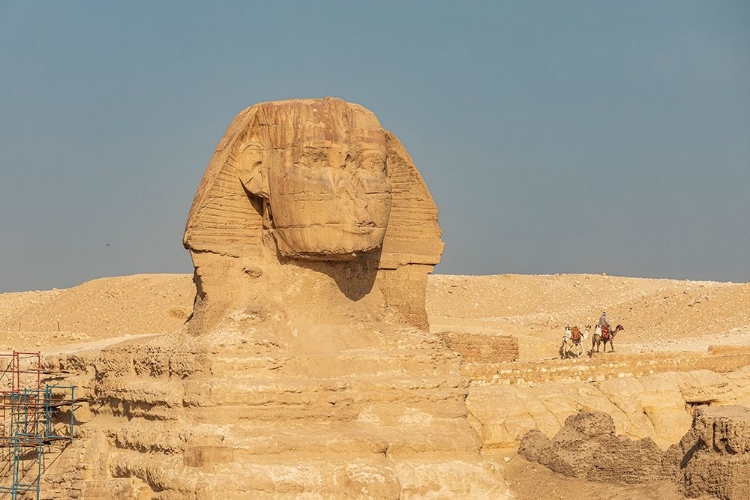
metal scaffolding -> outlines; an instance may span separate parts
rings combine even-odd
[[[11,500],[19,498],[40,498],[42,473],[44,469],[45,446],[49,447],[52,443],[70,441],[74,438],[74,420],[73,411],[75,400],[74,386],[41,384],[42,366],[40,352],[14,352],[0,354],[0,409],[0,498],[6,498],[9,493]],[[69,423],[60,421],[59,414],[62,408],[69,408],[70,418]]]

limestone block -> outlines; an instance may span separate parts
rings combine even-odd
[[[703,406],[695,410],[692,429],[681,441],[679,445],[670,449],[671,455],[679,457],[678,449],[686,453],[679,463],[681,473],[677,479],[682,481],[687,497],[711,495],[724,500],[736,500],[750,498],[750,409],[739,406]]]
[[[749,455],[724,456],[708,454],[701,454],[692,457],[684,471],[683,482],[685,494],[690,498],[707,495],[724,500],[742,500],[750,498],[750,459]]]
[[[462,358],[462,364],[471,363],[497,363],[505,361],[510,362],[517,360],[519,356],[519,343],[517,337],[509,335],[491,335],[473,334],[462,332],[445,331],[438,334],[449,348],[461,354]]]
[[[738,402],[734,395],[744,395],[741,377],[730,374],[714,374],[706,377],[703,372],[689,373],[668,372],[637,378],[613,378],[601,383],[571,383],[551,382],[528,385],[495,385],[471,386],[466,405],[477,420],[484,446],[492,448],[512,448],[530,429],[538,429],[548,436],[552,436],[559,431],[567,417],[579,411],[601,411],[611,415],[617,432],[633,438],[652,438],[659,446],[666,447],[680,439],[691,428],[692,418],[690,411],[691,405],[686,403],[684,393],[686,386],[691,388],[688,394],[694,396],[704,394],[713,387],[723,387],[729,381],[729,389],[722,397],[731,402]]]
[[[712,452],[724,455],[750,454],[750,409],[740,406],[719,406],[717,407],[700,407],[696,411],[693,425],[699,437]]]
[[[214,465],[218,463],[229,463],[235,460],[233,448],[224,446],[206,445],[200,446],[190,446],[186,448],[183,457],[183,464],[190,467],[201,467],[208,471],[212,470]]]
[[[85,423],[89,421],[94,417],[90,409],[89,403],[86,401],[82,401],[75,406],[73,410],[73,416],[75,424]]]
[[[686,409],[686,403],[680,388],[685,375],[671,372],[658,374],[640,379],[644,389],[640,403],[643,411],[650,421],[653,427],[653,435],[647,435],[653,438],[662,446],[677,442],[690,428],[692,421],[692,417]]]
[[[493,470],[492,464],[485,464],[465,462],[458,460],[450,460],[437,463],[425,462],[407,462],[399,464],[395,467],[402,489],[400,500],[415,500],[427,498],[442,499],[482,499],[511,500],[513,496],[502,479],[500,471]]]
[[[522,439],[519,454],[529,460],[538,462],[561,474],[597,481],[634,483],[650,483],[669,477],[669,471],[663,467],[663,453],[651,439],[647,438],[636,441],[615,434],[615,423],[611,416],[603,412],[587,411],[569,416],[560,430],[552,439],[548,439],[536,431],[531,431]]]
[[[686,403],[708,403],[727,400],[731,397],[732,385],[726,375],[707,370],[700,370],[687,373],[682,379],[680,385],[680,390]]]
[[[735,404],[750,407],[750,366],[743,368],[743,369],[727,373],[726,376],[732,386],[732,391],[731,398],[725,404]]]
[[[617,430],[630,437],[638,438],[653,435],[653,424],[644,411],[641,402],[641,398],[645,391],[642,383],[640,379],[628,377],[629,378],[615,378],[606,380],[600,384],[600,388],[610,401],[628,417],[622,421],[622,427]]]
[[[146,483],[136,478],[115,478],[117,479],[99,480],[91,480],[83,481],[80,498],[84,500],[93,499],[130,500],[150,500],[152,491]]]

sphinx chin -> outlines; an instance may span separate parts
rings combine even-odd
[[[382,246],[383,239],[385,235],[385,228],[363,227],[353,225],[349,226],[322,226],[299,228],[287,228],[277,229],[273,231],[279,252],[282,256],[300,258],[308,260],[320,260],[343,261],[354,260],[364,255],[376,253]]]

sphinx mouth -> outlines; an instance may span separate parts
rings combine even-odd
[[[351,234],[362,235],[368,235],[372,233],[374,226],[354,226],[347,228],[343,228],[343,230]]]

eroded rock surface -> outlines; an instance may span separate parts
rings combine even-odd
[[[618,434],[635,439],[650,437],[663,449],[677,442],[691,427],[692,417],[689,409],[709,402],[718,405],[750,405],[750,369],[746,350],[724,358],[711,353],[699,356],[672,356],[673,366],[685,370],[641,375],[630,371],[628,364],[639,369],[644,366],[649,372],[648,361],[640,357],[620,358],[620,363],[562,363],[557,361],[552,365],[524,363],[502,364],[492,379],[473,377],[467,405],[471,414],[479,420],[484,450],[515,448],[528,430],[537,429],[549,436],[555,435],[562,427],[567,417],[580,411],[601,411],[611,416]],[[538,376],[541,382],[514,383],[517,373],[527,379]],[[689,370],[704,362],[713,370]],[[599,380],[588,382],[588,373],[593,373]]]
[[[196,194],[186,226],[184,244],[193,259],[198,294],[190,329],[193,334],[205,333],[233,310],[241,310],[257,302],[253,290],[269,291],[257,277],[276,274],[279,266],[292,262],[333,278],[347,297],[355,301],[374,291],[379,300],[406,323],[425,329],[427,322],[424,304],[427,275],[439,261],[443,246],[437,221],[437,209],[416,167],[395,135],[383,129],[374,114],[362,106],[332,98],[267,102],[247,108],[235,118],[217,147]]]
[[[558,473],[587,480],[614,483],[650,484],[669,479],[675,480],[688,498],[708,496],[725,500],[745,499],[750,497],[750,409],[740,406],[703,407],[696,408],[692,426],[679,443],[672,446],[664,453],[650,438],[635,440],[616,435],[614,422],[608,414],[596,411],[579,413],[568,417],[563,428],[551,439],[536,429],[528,432],[521,441],[519,455],[530,461],[539,463]]]
[[[538,430],[532,430],[522,439],[518,453],[528,460],[537,462],[561,474],[593,481],[636,483],[650,483],[671,477],[671,471],[664,463],[664,454],[654,441],[649,438],[634,440],[616,435],[614,422],[611,416],[603,412],[594,411],[577,413],[568,417],[562,429],[550,440]]]
[[[683,486],[687,497],[699,497],[707,494],[723,500],[736,500],[750,498],[750,409],[740,406],[712,406],[696,408],[691,430],[685,435],[678,445],[674,445],[669,451],[679,468],[678,479]]]
[[[194,262],[197,293],[193,312],[185,326],[164,336],[109,348],[100,354],[63,356],[50,362],[56,371],[78,371],[76,383],[92,403],[80,430],[82,439],[100,443],[89,459],[95,463],[82,496],[92,498],[110,483],[120,485],[120,499],[147,491],[154,498],[172,499],[247,498],[504,498],[505,485],[493,464],[480,456],[481,443],[467,417],[468,380],[460,375],[460,356],[428,330],[424,300],[427,275],[438,261],[442,250],[436,208],[421,177],[396,137],[383,129],[371,112],[360,106],[329,98],[262,103],[239,113],[218,146],[195,197],[183,240]]]

